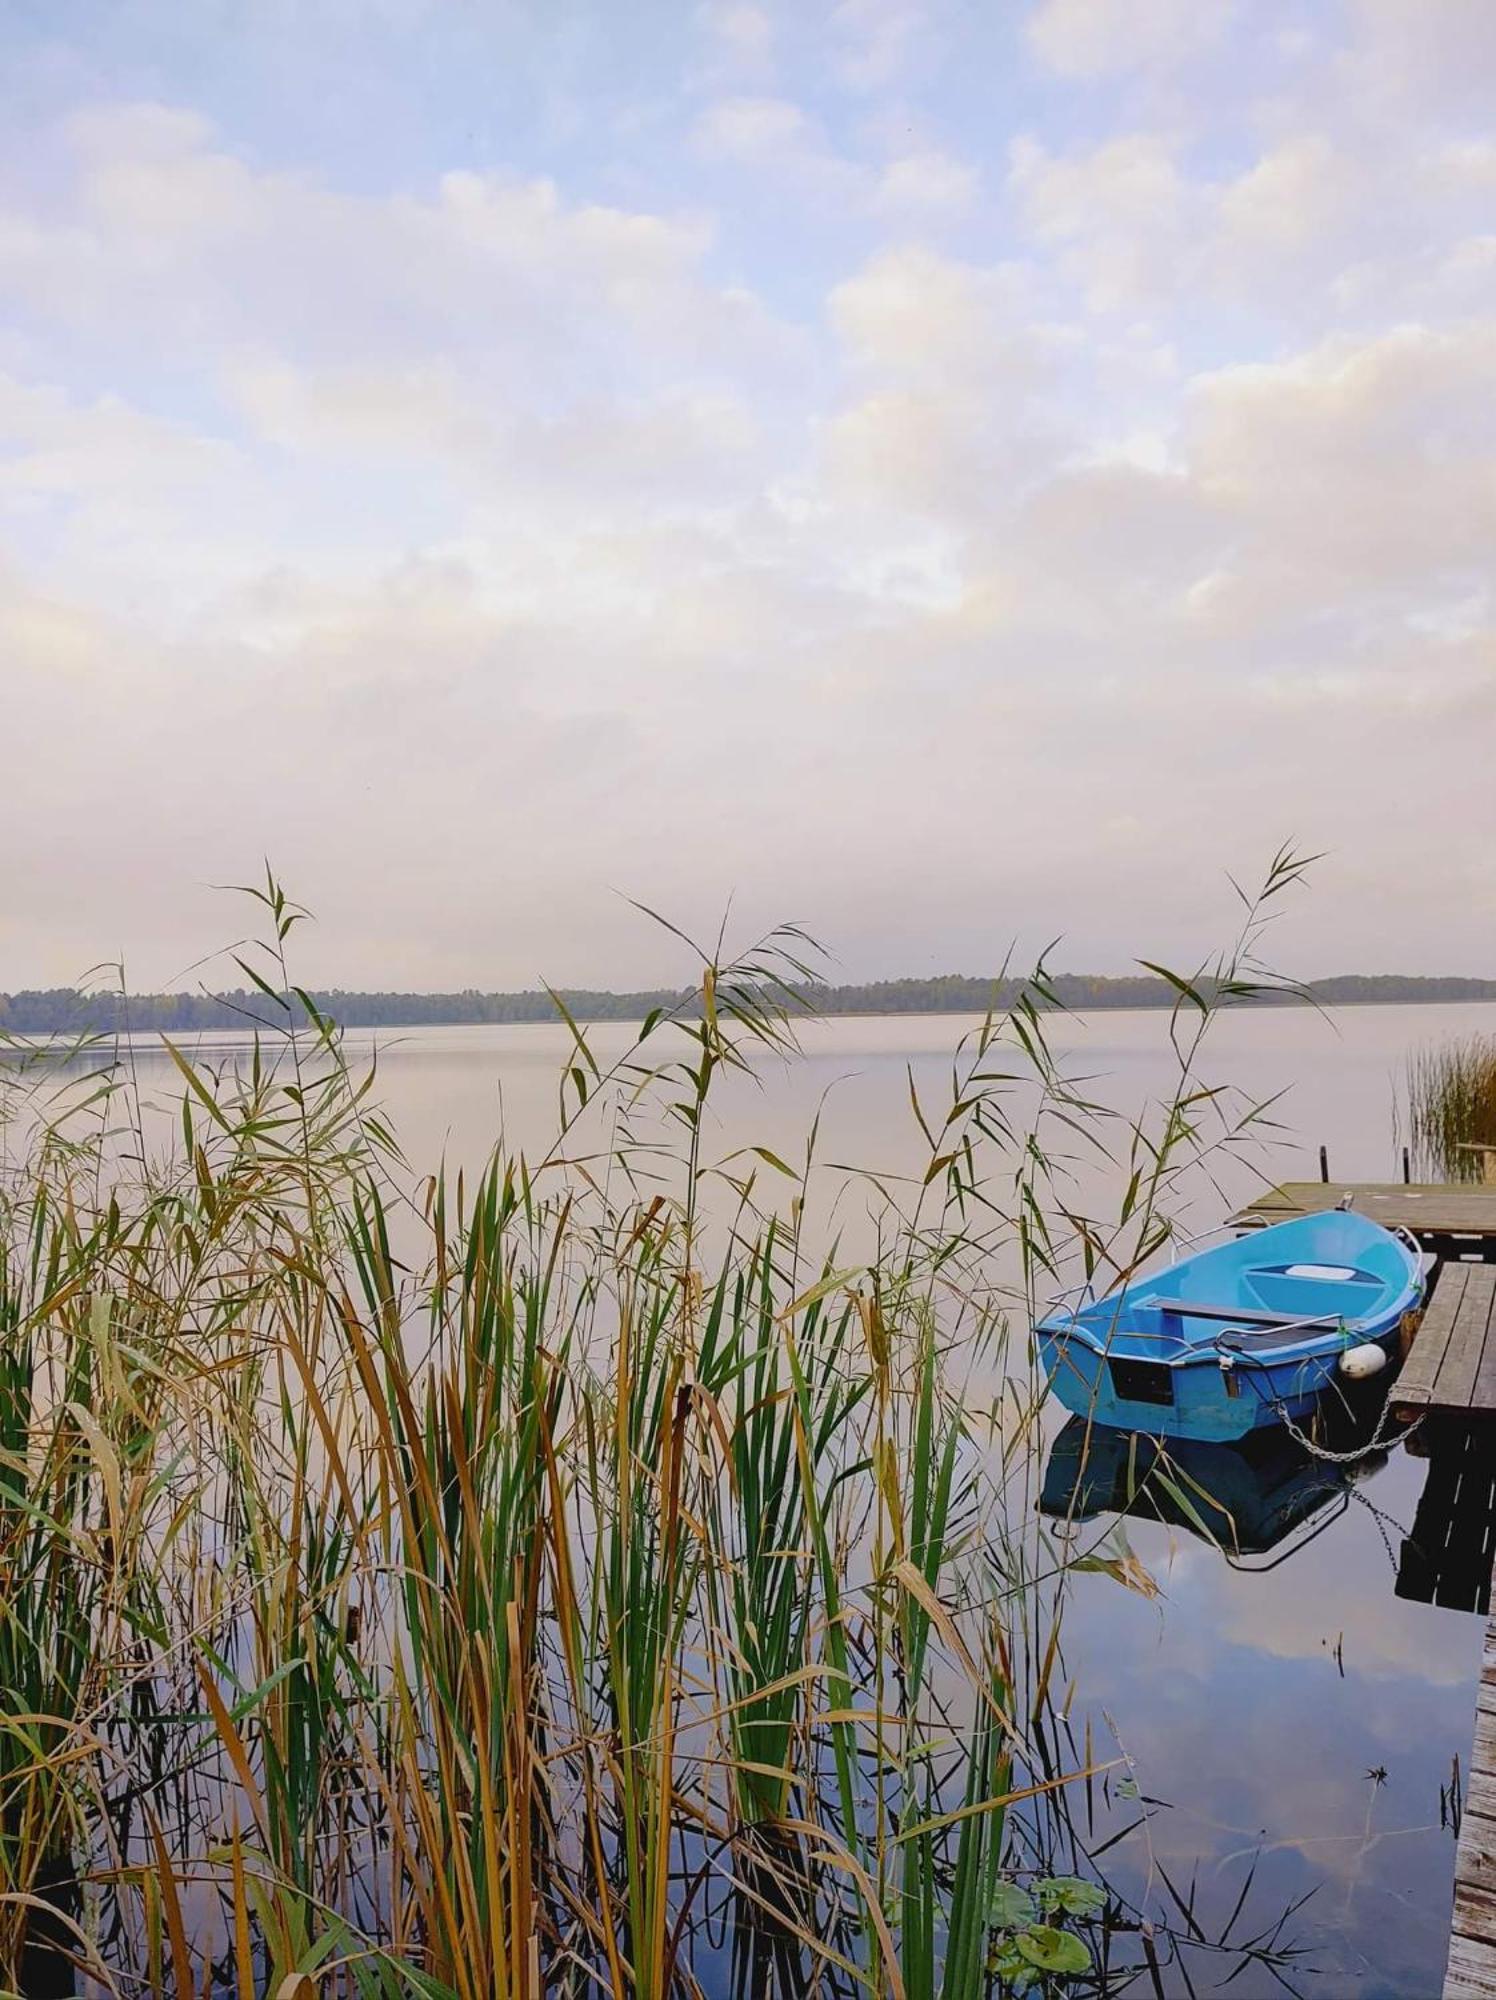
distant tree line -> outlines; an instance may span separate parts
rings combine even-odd
[[[294,996],[285,1009],[257,990],[124,996],[63,987],[0,994],[0,1034],[26,1036],[64,1032],[186,1032],[302,1023],[306,1013]],[[547,992],[484,993],[473,989],[452,993],[365,992],[334,989],[309,995],[317,1009],[348,1028],[539,1022],[557,1019],[556,1004]],[[1023,982],[951,974],[856,984],[812,984],[798,990],[810,1010],[831,1015],[976,1013],[1012,1002]],[[1455,977],[1343,975],[1307,983],[1303,995],[1321,1005],[1496,1001],[1496,980]],[[1168,1006],[1178,995],[1166,981],[1149,975],[1106,976],[1059,973],[1049,981],[1059,1004],[1077,1011]],[[620,993],[586,989],[562,989],[560,998],[578,1021],[641,1020],[656,1009],[692,1008],[694,989],[657,989]],[[1262,1004],[1293,1004],[1298,995],[1277,991],[1262,997]]]

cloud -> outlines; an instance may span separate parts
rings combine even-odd
[[[1026,237],[1071,284],[1087,313],[1137,321],[1173,314],[1196,320],[1242,308],[1304,335],[1337,320],[1360,332],[1386,323],[1388,316],[1478,311],[1496,303],[1489,266],[1490,165],[1484,144],[1434,144],[1401,158],[1361,135],[1336,135],[1309,127],[1256,150],[1247,165],[1228,175],[1202,170],[1178,135],[1143,127],[1120,132],[1093,147],[1054,153],[1032,134],[1020,134],[1010,144],[1007,186]]]
[[[70,125],[71,201],[61,227],[43,228],[13,205],[0,211],[0,231],[11,243],[12,290],[22,304],[62,319],[78,338],[108,341],[125,320],[193,354],[271,339],[304,355],[358,352],[359,358],[457,348],[505,358],[521,379],[537,341],[586,352],[589,326],[606,317],[610,342],[622,328],[651,343],[661,375],[708,340],[732,342],[751,317],[743,299],[709,286],[700,275],[711,232],[701,218],[566,201],[552,180],[462,169],[445,172],[429,196],[354,197],[286,172],[258,172],[216,143],[201,122],[146,105],[92,113]]]
[[[449,366],[301,371],[280,362],[246,362],[228,372],[226,387],[256,435],[286,453],[404,467],[415,473],[437,471],[490,499],[503,492],[539,516],[558,493],[570,505],[583,485],[599,507],[660,498],[680,504],[704,504],[734,487],[758,440],[752,412],[742,397],[720,390],[682,388],[634,398],[583,398],[550,414],[499,402],[484,404],[471,381]]]
[[[893,159],[883,171],[874,202],[879,210],[895,216],[960,216],[974,205],[979,180],[972,167],[939,150],[928,150]]]
[[[1295,594],[1355,607],[1360,616],[1385,615],[1389,598],[1413,596],[1425,604],[1455,590],[1463,598],[1489,584],[1488,558],[1496,523],[1496,327],[1495,320],[1443,331],[1408,325],[1366,342],[1335,338],[1282,363],[1241,365],[1200,377],[1189,391],[1192,460],[1202,487],[1270,557],[1276,585],[1291,571],[1297,579]]]
[[[721,67],[737,72],[764,73],[771,67],[775,41],[774,21],[765,10],[744,0],[714,0],[698,10],[698,19],[713,42]]]
[[[1358,193],[1358,179],[1349,163],[1323,135],[1310,133],[1289,140],[1267,152],[1222,191],[1219,210],[1221,223],[1238,246],[1260,247],[1287,254],[1319,245],[1345,217]]]
[[[1033,321],[1033,292],[1029,273],[1020,265],[983,266],[959,260],[920,246],[908,245],[883,251],[831,291],[827,304],[832,325],[856,360],[904,374],[942,376],[1004,369],[1011,345],[1031,354],[1039,343]]]
[[[70,499],[80,493],[140,496],[147,491],[185,501],[204,478],[235,470],[239,457],[227,442],[207,436],[182,423],[153,418],[113,395],[103,395],[87,405],[73,401],[59,386],[33,384],[0,375],[0,504],[25,505]]]
[[[903,80],[921,44],[926,55],[936,27],[932,11],[917,0],[840,0],[832,15],[832,29],[839,45],[836,63],[838,75],[848,89],[858,92],[876,92]]]
[[[1186,284],[1200,193],[1181,170],[1169,140],[1153,132],[1131,132],[1112,139],[1090,151],[1056,155],[1028,136],[1015,140],[1010,152],[1009,185],[1031,234],[1052,247],[1096,310],[1127,310],[1148,306],[1162,289]]]
[[[818,207],[840,215],[868,216],[886,224],[916,227],[960,219],[974,206],[979,178],[967,163],[935,145],[897,153],[881,165],[837,151],[824,128],[799,105],[780,98],[731,97],[713,102],[697,117],[693,137],[705,158],[742,168]]]
[[[800,197],[831,209],[861,208],[870,201],[875,183],[868,169],[838,154],[822,126],[797,104],[780,98],[732,97],[711,104],[699,115],[694,128],[695,145],[705,158],[750,170],[755,176],[794,189]]]
[[[737,97],[721,101],[708,108],[697,121],[696,134],[703,149],[720,157],[756,163],[786,152],[798,153],[821,141],[801,107],[782,99]]]
[[[1220,44],[1238,11],[1234,0],[1040,0],[1027,17],[1025,31],[1030,48],[1045,66],[1064,78],[1088,80],[1122,71],[1165,65],[1176,68]]]
[[[1476,135],[1483,131],[1496,81],[1496,17],[1483,0],[1423,0],[1411,10],[1399,0],[1349,0],[1349,40],[1339,59],[1350,90],[1373,113],[1421,111],[1445,118],[1474,116]]]
[[[820,23],[746,6],[707,8],[686,52],[640,47],[626,84],[560,137],[509,108],[476,138],[456,118],[409,131],[214,123],[186,76],[175,103],[91,102],[29,129],[0,163],[0,240],[11,308],[0,344],[0,624],[11,727],[47,748],[0,795],[5,838],[29,863],[0,910],[59,977],[95,956],[145,874],[143,937],[161,974],[196,955],[199,881],[240,878],[267,846],[331,916],[308,976],[438,983],[653,977],[658,966],[609,899],[615,885],[706,915],[736,886],[756,916],[806,915],[861,973],[940,956],[977,965],[1065,923],[1093,964],[1196,948],[1218,918],[1217,878],[1292,833],[1343,855],[1328,911],[1297,934],[1309,965],[1475,963],[1471,911],[1491,908],[1496,822],[1484,761],[1496,710],[1492,161],[1446,46],[1393,98],[1401,29],[1385,10],[1357,8],[1352,35],[1309,5],[1299,40],[1241,35],[1225,7],[1076,8],[1050,0],[992,42],[993,60],[1033,52],[1019,113],[942,70],[941,9],[858,5]],[[1385,881],[1447,868],[1445,801],[1463,800],[1457,895],[1420,898],[1388,941]],[[553,65],[585,109],[593,66],[617,52],[593,22]]]

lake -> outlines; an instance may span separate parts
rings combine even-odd
[[[1189,1973],[1202,1992],[1238,1973],[1231,1990],[1245,1999],[1291,1987],[1339,1997],[1435,1993],[1442,1979],[1455,1837],[1445,1793],[1469,1754],[1483,1620],[1397,1597],[1396,1565],[1427,1471],[1426,1461],[1398,1448],[1349,1479],[1328,1472],[1275,1545],[1232,1562],[1184,1526],[1130,1519],[1129,1546],[1162,1588],[1153,1601],[1100,1574],[1079,1575],[1065,1630],[1064,1675],[1077,1683],[1071,1711],[1130,1758],[1134,1783],[1092,1799],[1094,1841],[1118,1834],[1102,1865],[1132,1895],[1177,1897],[1212,1939],[1241,1904],[1231,1937],[1238,1944],[1298,1904],[1279,1940],[1302,1950],[1298,1964],[1271,1970],[1202,1948]],[[1447,1035],[1496,1030],[1496,1006],[1250,1010],[1220,1020],[1206,1071],[1276,1105],[1281,1132],[1253,1161],[1230,1159],[1194,1192],[1191,1223],[1210,1228],[1261,1179],[1316,1178],[1321,1144],[1338,1179],[1395,1179],[1400,1171],[1393,1112],[1394,1084],[1412,1047]],[[911,1110],[910,1081],[926,1110],[943,1102],[953,1045],[970,1022],[944,1017],[841,1018],[805,1026],[803,1060],[732,1085],[707,1149],[723,1160],[754,1143],[799,1164],[809,1123],[820,1115],[819,1159],[907,1175],[928,1152]],[[502,1025],[350,1034],[351,1052],[378,1052],[378,1095],[413,1164],[479,1165],[501,1127],[512,1142],[540,1152],[554,1127],[557,1072],[571,1043],[563,1028]],[[1165,1015],[1117,1012],[1053,1022],[1054,1040],[1097,1097],[1125,1114],[1172,1089]],[[827,1167],[824,1217],[856,1241],[859,1183]],[[171,1096],[173,1074],[158,1054],[136,1051],[146,1095]],[[616,1023],[589,1031],[600,1062],[625,1049],[633,1031]],[[1260,1472],[1263,1485],[1306,1469],[1276,1462]],[[205,1058],[230,1044],[202,1042]]]

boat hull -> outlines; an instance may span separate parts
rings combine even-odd
[[[1224,1442],[1239,1439],[1252,1431],[1305,1417],[1336,1379],[1341,1349],[1271,1365],[1223,1370],[1215,1356],[1174,1363],[1168,1370],[1173,1394],[1169,1402],[1120,1394],[1110,1360],[1082,1340],[1040,1330],[1040,1352],[1054,1395],[1068,1411],[1114,1428],[1165,1436]],[[1368,1331],[1361,1338],[1376,1342],[1392,1358],[1398,1342],[1397,1324],[1376,1333]]]

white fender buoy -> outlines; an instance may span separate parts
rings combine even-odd
[[[1384,1349],[1377,1343],[1362,1343],[1346,1350],[1340,1355],[1339,1366],[1340,1372],[1349,1379],[1356,1380],[1368,1379],[1380,1373],[1387,1365],[1388,1357]]]

